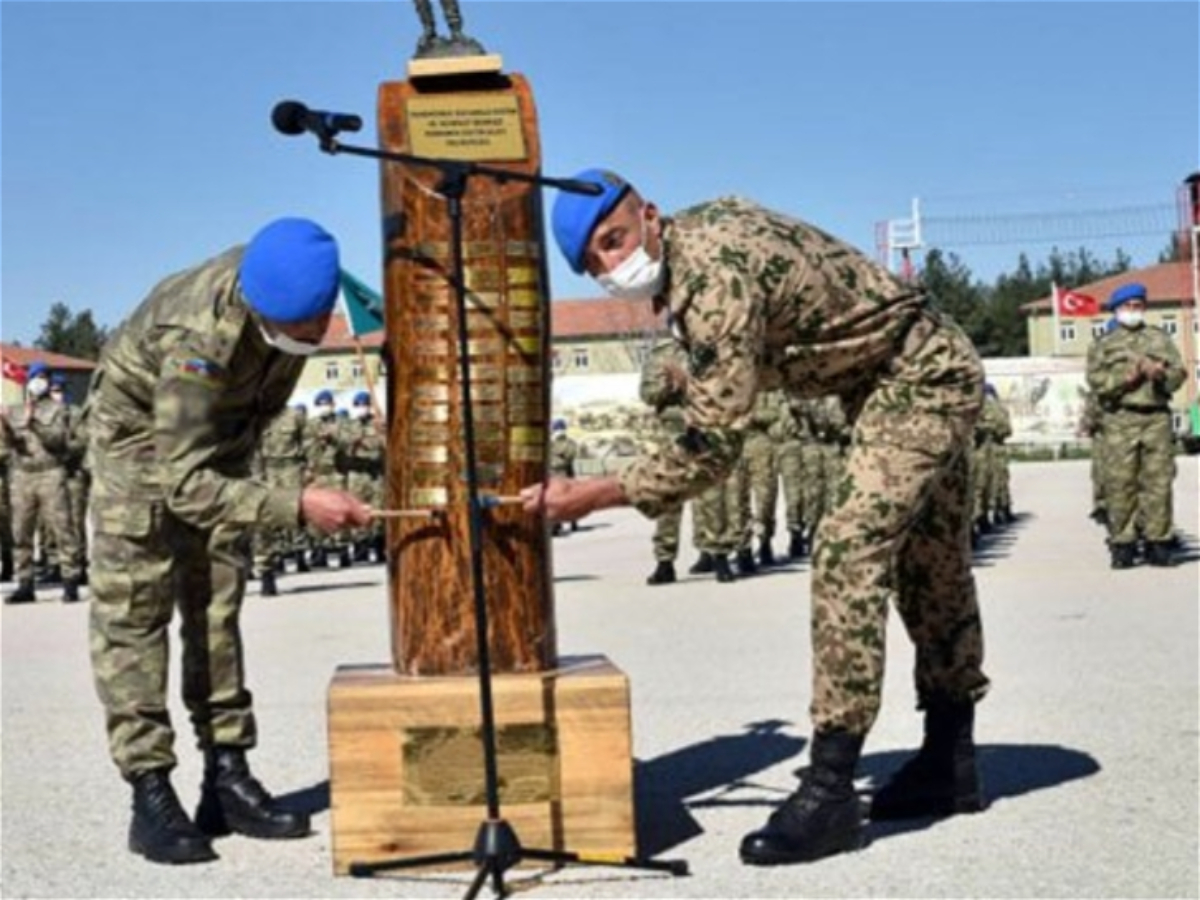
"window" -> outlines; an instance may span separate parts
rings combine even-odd
[[[364,374],[364,369],[362,363],[357,361],[351,364],[351,380],[357,383],[363,380]]]
[[[1178,412],[1172,411],[1172,432],[1175,434],[1179,434],[1183,432],[1184,420],[1183,414]]]
[[[1059,329],[1059,336],[1061,341],[1074,341],[1076,338],[1076,331],[1074,323],[1063,323]]]
[[[1100,337],[1106,332],[1106,320],[1101,320],[1099,321],[1093,321],[1091,325],[1091,334],[1095,337]]]
[[[339,365],[337,361],[327,361],[325,365],[325,380],[329,382],[337,382],[340,376]]]
[[[552,366],[555,371],[561,371],[564,365],[564,361],[561,352],[557,350],[552,350]]]
[[[575,348],[573,352],[573,367],[577,369],[587,369],[589,366],[589,351],[585,346],[580,348]]]
[[[1178,331],[1177,321],[1173,318],[1164,318],[1161,325],[1162,328],[1168,335],[1173,336],[1177,335]]]

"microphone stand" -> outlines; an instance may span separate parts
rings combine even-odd
[[[478,869],[463,899],[474,900],[489,877],[496,897],[508,896],[504,873],[523,859],[545,861],[560,867],[567,864],[598,865],[667,872],[678,877],[689,873],[687,861],[658,861],[636,856],[629,857],[524,847],[510,823],[503,818],[500,805],[496,739],[488,633],[488,614],[484,582],[482,537],[487,504],[479,497],[467,332],[467,298],[463,254],[462,201],[471,177],[485,177],[500,183],[516,181],[584,194],[600,193],[600,187],[591,183],[525,174],[464,161],[430,158],[339,143],[334,129],[324,127],[317,132],[321,150],[330,154],[342,153],[434,169],[442,174],[435,191],[445,199],[451,226],[452,270],[458,316],[459,366],[469,514],[469,551],[473,585],[473,607],[476,631],[487,817],[480,826],[472,849],[368,863],[351,863],[348,870],[353,877],[371,877],[377,873],[433,865],[472,861]]]

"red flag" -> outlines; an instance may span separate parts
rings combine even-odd
[[[1056,295],[1055,299],[1058,315],[1062,317],[1088,317],[1100,315],[1100,304],[1096,298],[1070,289],[1066,290],[1055,288]]]
[[[0,365],[2,372],[4,378],[15,382],[22,385],[26,383],[27,379],[27,370],[22,366],[8,359],[4,359]]]

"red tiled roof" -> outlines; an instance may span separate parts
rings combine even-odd
[[[651,303],[647,300],[630,300],[602,297],[601,298],[556,300],[551,303],[551,332],[553,338],[599,338],[617,336],[640,336],[646,333],[666,333],[666,317],[653,312]],[[355,349],[354,340],[349,331],[345,317],[339,312],[334,312],[320,352],[347,352]],[[383,342],[383,332],[379,331],[362,337],[361,342],[364,349],[379,348]]]
[[[35,362],[40,361],[53,370],[76,371],[89,371],[95,368],[95,362],[33,348],[18,346],[6,343],[0,343],[0,357],[23,367],[27,367]]]
[[[1094,297],[1103,305],[1116,288],[1127,282],[1140,282],[1146,286],[1149,306],[1168,304],[1191,303],[1193,293],[1191,262],[1168,262],[1126,272],[1083,285],[1069,287],[1083,294]],[[1023,305],[1020,309],[1027,314],[1051,310],[1051,297],[1046,297]]]

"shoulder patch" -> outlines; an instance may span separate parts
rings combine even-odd
[[[177,374],[185,380],[206,386],[216,386],[220,381],[223,375],[223,368],[210,360],[197,357],[192,357],[183,360],[180,364]]]

